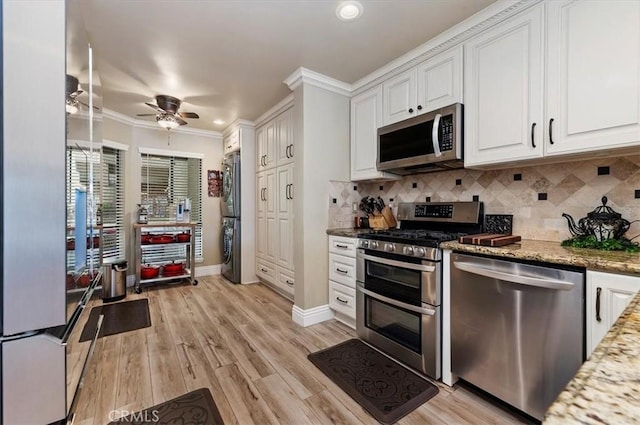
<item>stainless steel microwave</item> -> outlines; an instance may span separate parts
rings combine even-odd
[[[377,158],[377,169],[401,175],[438,171],[463,167],[463,106],[460,102],[452,105],[392,124],[378,129]]]

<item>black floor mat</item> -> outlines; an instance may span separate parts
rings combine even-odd
[[[201,425],[223,425],[224,423],[208,388],[201,388],[160,404],[130,415],[115,421],[109,423],[108,425],[126,424],[135,425],[151,424],[158,425],[176,425],[180,424]]]
[[[80,338],[80,342],[87,341],[93,339],[99,316],[103,313],[104,317],[101,330],[98,337],[102,337],[135,330],[151,326],[151,322],[149,308],[147,299],[139,299],[137,300],[129,301],[103,305],[92,308],[87,322],[84,327]]]
[[[437,394],[438,388],[423,378],[398,363],[381,354],[358,339],[351,339],[335,346],[308,355],[308,359],[344,391],[356,401],[376,419],[383,424],[390,424],[395,422],[412,411]]]

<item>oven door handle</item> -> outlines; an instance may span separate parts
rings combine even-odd
[[[372,291],[365,289],[359,282],[357,285],[357,290],[368,296],[397,307],[417,313],[431,316],[435,315],[436,311],[435,309],[427,308],[423,302],[423,307],[419,307],[401,302],[388,297],[383,296]]]
[[[362,257],[366,260],[387,265],[408,269],[419,271],[428,272],[435,272],[435,266],[424,265],[420,264],[406,263],[406,262],[379,257],[366,254],[363,254]]]

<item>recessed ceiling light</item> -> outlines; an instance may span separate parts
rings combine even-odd
[[[348,22],[353,21],[360,17],[363,11],[363,7],[361,3],[357,1],[353,0],[349,0],[340,3],[336,10],[336,14],[339,19],[343,21]]]
[[[225,121],[220,119],[217,119],[213,121],[213,124],[218,125],[222,125],[226,122]]]

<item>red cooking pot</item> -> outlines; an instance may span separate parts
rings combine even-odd
[[[173,236],[168,234],[165,234],[161,235],[155,235],[150,238],[150,243],[155,244],[163,244],[175,242],[175,240]]]
[[[163,266],[163,275],[167,276],[176,275],[182,274],[184,270],[184,264],[182,263],[171,263]]]
[[[143,279],[151,279],[157,277],[159,274],[159,268],[158,266],[146,265],[147,266],[142,266],[140,271],[142,280]]]
[[[191,237],[190,233],[184,232],[183,233],[177,234],[175,237],[177,241],[178,242],[182,243],[189,242]]]

